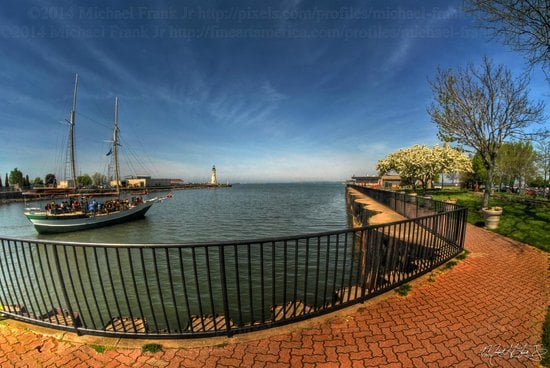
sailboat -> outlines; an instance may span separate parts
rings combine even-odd
[[[119,135],[118,118],[118,98],[116,96],[112,147],[110,152],[113,156],[117,199],[113,200],[108,200],[102,203],[83,196],[79,199],[70,199],[59,204],[54,202],[47,204],[44,209],[34,208],[27,208],[24,214],[31,222],[39,233],[60,233],[85,230],[122,223],[145,217],[146,213],[154,204],[163,200],[163,198],[156,198],[145,200],[140,197],[134,197],[130,200],[120,199],[120,180],[118,160]],[[76,102],[78,79],[76,74],[73,98],[73,107],[69,116],[69,145],[70,169],[73,183],[76,184],[74,133]]]

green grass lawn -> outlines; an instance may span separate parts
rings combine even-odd
[[[491,198],[489,205],[503,207],[503,214],[499,226],[496,232],[503,235],[534,246],[547,252],[550,252],[550,205],[532,205],[521,203],[500,200]],[[460,191],[441,191],[429,193],[434,199],[441,200],[445,200],[449,198],[453,198],[457,199],[457,204],[468,207],[468,222],[477,226],[484,226],[484,221],[483,214],[480,212],[482,199],[472,192]]]

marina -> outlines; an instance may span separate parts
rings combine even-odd
[[[235,185],[231,188],[219,188],[211,190],[181,190],[173,191],[173,198],[163,202],[161,208],[154,206],[143,219],[110,227],[94,229],[89,231],[60,234],[37,234],[32,225],[23,214],[25,204],[21,202],[9,203],[0,206],[0,225],[3,230],[3,235],[37,239],[88,242],[155,243],[182,243],[268,237],[313,232],[344,229],[348,227],[345,200],[345,187],[339,183],[278,183],[274,184],[245,184]],[[49,200],[31,202],[32,206],[43,208]],[[153,197],[164,197],[169,191],[154,192]]]
[[[234,305],[243,302],[243,308],[232,309],[236,319],[231,328],[245,324],[284,323],[299,311],[312,313],[312,307],[291,302],[291,286],[304,277],[312,284],[318,284],[321,277],[334,290],[332,277],[338,273],[337,280],[345,280],[341,269],[357,266],[357,256],[352,256],[353,238],[342,233],[340,246],[331,250],[325,248],[329,238],[316,237],[271,243],[258,240],[246,246],[232,247],[229,242],[244,238],[263,238],[335,230],[345,231],[348,220],[345,203],[345,187],[338,183],[311,183],[307,184],[259,184],[237,185],[230,189],[175,191],[171,200],[151,209],[149,217],[111,227],[57,234],[37,234],[21,213],[22,203],[0,205],[0,217],[4,234],[30,239],[23,247],[5,239],[1,242],[0,253],[3,257],[16,258],[36,269],[17,278],[7,277],[17,289],[35,284],[42,290],[43,298],[27,292],[33,306],[9,304],[3,309],[49,323],[78,328],[104,329],[108,333],[149,333],[153,331],[172,334],[216,333],[227,328],[221,313],[224,308],[220,286],[219,264],[222,257],[227,259],[228,300]],[[47,277],[41,281],[42,270],[54,269],[59,266],[65,280],[73,279],[79,286],[69,292],[74,307],[67,308],[55,277]],[[309,303],[323,305],[332,299],[332,293],[300,284],[299,289],[309,294]],[[324,259],[333,255],[338,263],[319,273],[308,271],[315,264],[314,259]],[[260,290],[248,282],[257,284],[266,276],[273,280]],[[311,266],[298,264],[297,257],[302,257],[312,256]],[[91,296],[99,305],[78,302],[84,295]],[[219,240],[227,242],[227,247],[209,246],[207,242],[219,244]],[[8,264],[1,264],[0,275],[6,275]],[[294,277],[287,276],[287,266],[298,274]],[[12,294],[0,295],[3,300],[16,299]],[[60,248],[53,245],[59,242],[70,241]],[[187,243],[187,246],[172,246],[167,243]],[[126,301],[124,306],[112,308],[122,300]],[[91,248],[77,244],[95,243]],[[143,299],[142,293],[148,294],[151,300]],[[170,295],[175,299],[159,302]],[[131,243],[146,246],[134,248]],[[60,265],[53,261],[59,257]]]
[[[436,201],[418,202],[416,197],[355,187],[358,191],[344,203],[337,200],[347,189],[339,184],[317,184],[318,197],[310,196],[313,184],[272,184],[257,188],[264,195],[269,187],[272,208],[260,207],[261,202],[252,204],[240,198],[247,208],[257,207],[254,239],[236,240],[221,236],[216,240],[185,242],[120,242],[91,240],[61,241],[60,237],[33,239],[2,237],[0,244],[0,278],[5,285],[0,292],[3,308],[10,316],[30,322],[84,334],[97,334],[105,336],[198,337],[229,335],[277,326],[323,314],[360,302],[391,289],[436,267],[462,251],[466,209]],[[331,226],[325,220],[317,232],[309,232],[306,225],[290,234],[262,237],[259,230],[266,229],[273,234],[273,224],[281,225],[280,229],[291,229],[299,206],[307,211],[300,220],[318,221],[319,213],[335,218],[326,204],[333,204],[361,221],[361,227],[326,231]],[[402,215],[419,217],[386,224],[368,226],[364,208],[354,199],[357,195],[374,197]],[[235,220],[227,211],[233,206],[212,204],[206,214],[223,213],[233,225]],[[243,226],[232,226],[240,238],[251,218],[241,218]],[[210,219],[210,227],[223,228],[224,217]],[[195,191],[231,196],[234,190]],[[97,230],[59,235],[88,235]],[[114,236],[118,228],[101,228]],[[136,232],[139,237],[145,230],[142,223]],[[180,225],[187,217],[179,213]],[[245,213],[245,207],[234,215]],[[140,223],[136,221],[122,226]]]

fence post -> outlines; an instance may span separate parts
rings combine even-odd
[[[366,300],[366,292],[368,275],[367,258],[367,229],[363,229],[361,236],[361,247],[360,274],[361,298],[363,302]]]
[[[72,321],[72,326],[77,334],[80,335],[80,332],[75,322],[75,314],[68,297],[67,291],[64,280],[62,275],[59,257],[58,251],[59,245],[52,245],[54,250],[54,254],[56,267],[59,280],[65,304],[67,307],[70,317]],[[63,306],[59,306],[61,313],[64,313]],[[67,318],[63,317],[65,320]]]
[[[232,335],[229,312],[228,300],[227,291],[226,270],[225,265],[225,254],[223,245],[219,245],[220,270],[220,277],[223,305],[226,326],[227,336],[231,337]]]

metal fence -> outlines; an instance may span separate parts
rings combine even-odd
[[[73,331],[77,333],[124,337],[174,338],[228,335],[266,328],[304,319],[360,302],[393,288],[431,270],[460,253],[463,249],[466,209],[433,201],[428,206],[405,195],[368,191],[369,195],[403,213],[423,215],[425,210],[429,215],[389,224],[289,237],[209,244],[91,244],[0,238],[0,312],[9,317],[45,326]]]

